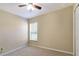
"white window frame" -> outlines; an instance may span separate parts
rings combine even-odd
[[[32,22],[34,23],[30,23],[29,27],[30,26],[29,32],[30,36],[29,36],[31,41],[38,41],[38,23],[36,22]],[[35,39],[31,38],[31,25],[34,24],[32,25],[37,24],[36,26],[37,28],[36,27],[37,38]]]

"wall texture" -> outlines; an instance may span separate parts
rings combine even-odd
[[[4,48],[4,52],[5,52],[18,47],[23,45],[27,43],[27,21],[26,21],[23,19],[17,16],[11,14],[4,11],[0,10],[0,48]]]
[[[70,7],[63,8],[63,9],[48,13],[37,17],[31,19],[30,22],[30,23],[34,22],[38,22],[38,41],[34,42],[36,41],[30,41],[30,45],[33,45],[42,46],[54,49],[66,51],[71,52],[73,52],[73,6],[68,6]]]

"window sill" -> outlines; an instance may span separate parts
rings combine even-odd
[[[39,40],[29,40],[32,41],[37,42]]]

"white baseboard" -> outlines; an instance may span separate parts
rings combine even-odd
[[[5,56],[10,53],[14,52],[27,46],[25,45],[21,45],[23,46],[20,46],[7,52],[1,53],[0,56]]]
[[[66,51],[55,49],[42,46],[32,45],[33,46],[45,49],[56,51],[65,53],[73,55],[73,53],[68,51]]]

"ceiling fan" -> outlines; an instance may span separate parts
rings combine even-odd
[[[42,7],[36,4],[32,3],[27,3],[29,4],[21,4],[17,6],[19,7],[23,7],[27,6],[30,10],[34,8],[35,8],[39,10],[43,9],[42,8]]]

